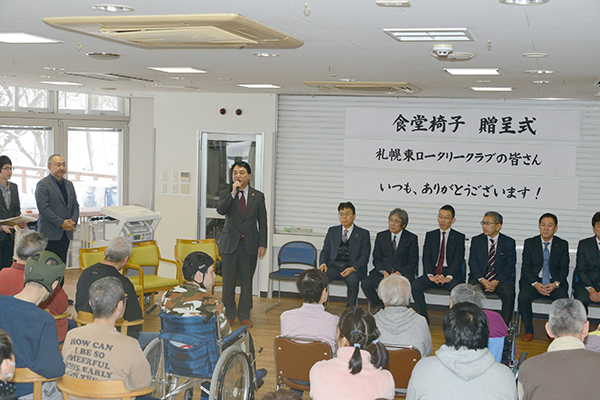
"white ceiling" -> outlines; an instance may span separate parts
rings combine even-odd
[[[334,81],[342,79],[375,82],[408,82],[423,90],[411,97],[494,98],[518,99],[529,98],[549,98],[597,100],[594,96],[600,89],[594,85],[600,76],[600,26],[596,19],[600,12],[600,0],[551,0],[546,4],[531,6],[507,6],[496,0],[411,0],[410,8],[386,8],[375,6],[375,0],[125,0],[115,2],[135,8],[134,15],[151,15],[229,13],[240,14],[302,40],[305,44],[297,49],[276,51],[280,57],[262,58],[252,55],[258,50],[206,50],[190,49],[148,50],[53,28],[41,21],[46,17],[93,16],[116,15],[94,10],[90,7],[103,1],[74,0],[0,0],[0,32],[24,32],[63,40],[62,44],[0,44],[0,83],[17,86],[55,88],[39,83],[43,76],[86,83],[82,89],[60,87],[63,90],[141,96],[149,96],[169,89],[151,87],[153,83],[130,81],[106,81],[66,76],[43,67],[63,68],[68,72],[108,72],[154,80],[162,85],[186,85],[203,92],[240,93],[322,94],[328,93],[304,85],[303,81]],[[464,62],[439,61],[432,57],[432,43],[399,43],[383,32],[383,28],[468,28],[475,40],[471,42],[453,42],[454,51],[474,53],[476,58]],[[442,69],[450,67],[497,67],[502,76],[490,77],[452,77]],[[190,66],[210,71],[202,75],[180,75],[184,80],[169,79],[174,75],[147,70],[151,67]],[[515,91],[508,93],[485,93],[470,91],[469,86],[512,86]],[[95,60],[86,56],[86,52],[108,52],[121,54],[122,58],[112,61]],[[281,89],[249,89],[237,87],[235,83],[269,83],[280,85]],[[524,70],[553,69],[555,74],[542,77],[525,74]],[[535,59],[522,57],[527,52],[545,52],[548,57]],[[550,84],[538,85],[531,82],[540,79],[551,80]],[[477,83],[477,79],[490,79],[492,83]],[[329,94],[354,94],[344,91]]]

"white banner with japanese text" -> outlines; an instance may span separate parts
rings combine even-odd
[[[346,199],[378,200],[405,202],[422,202],[440,204],[471,204],[508,207],[512,206],[523,207],[577,209],[579,185],[577,180],[539,178],[535,177],[509,177],[497,175],[475,175],[471,173],[458,175],[362,171],[346,169],[344,173],[344,195]]]
[[[345,117],[345,137],[367,137],[371,136],[418,139],[426,139],[450,137],[470,138],[475,139],[495,138],[501,140],[520,138],[543,141],[548,140],[580,141],[581,111],[522,110],[482,109],[448,109],[347,107]]]
[[[575,176],[577,147],[566,145],[545,145],[474,143],[463,143],[458,140],[440,142],[383,140],[345,139],[344,144],[344,167],[373,168],[396,171],[400,170],[434,172],[470,172],[511,175],[560,176],[570,177]]]

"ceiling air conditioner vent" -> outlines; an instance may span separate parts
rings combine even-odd
[[[303,83],[309,86],[318,88],[325,91],[341,91],[364,92],[371,93],[394,94],[409,94],[420,93],[421,89],[416,86],[406,82],[350,82],[328,81],[306,81]]]
[[[142,48],[215,48],[292,49],[302,46],[303,42],[290,36],[245,17],[237,14],[198,14],[194,15],[121,16],[97,17],[78,17],[44,18],[44,22],[54,27],[67,30],[112,40]]]

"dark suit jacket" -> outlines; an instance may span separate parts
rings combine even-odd
[[[39,212],[39,216],[37,226],[37,230],[43,234],[50,240],[59,240],[62,236],[64,231],[61,226],[66,219],[72,219],[77,225],[79,217],[79,208],[73,183],[63,177],[68,200],[66,204],[58,184],[50,174],[38,182],[35,192],[36,203]],[[71,240],[73,237],[73,231],[66,231],[67,237]]]
[[[530,285],[538,281],[543,265],[543,249],[541,236],[539,235],[525,240],[522,256],[522,264],[521,281]],[[550,250],[550,258],[549,262],[550,270],[551,282],[557,281],[562,285],[568,285],[567,278],[569,271],[569,251],[568,242],[556,236],[554,236]]]
[[[244,242],[247,253],[251,255],[257,255],[259,247],[267,247],[267,215],[264,194],[256,189],[249,187],[246,203],[246,210],[243,217],[238,197],[231,196],[231,189],[222,192],[217,207],[217,212],[222,215],[226,216],[221,238],[218,245],[219,253],[226,254],[230,254],[234,252],[240,241],[241,232],[243,227],[245,241]]]
[[[370,236],[369,231],[354,225],[349,242],[349,255],[350,263],[349,267],[353,267],[361,278],[367,277],[367,266],[369,259],[371,248]],[[326,264],[329,268],[336,259],[341,241],[342,233],[342,225],[338,225],[329,228],[324,241],[324,244],[319,257],[319,265]]]
[[[495,267],[496,275],[495,279],[502,283],[509,283],[515,287],[516,244],[513,239],[499,232],[496,248]],[[472,238],[471,243],[469,260],[470,276],[470,280],[475,279],[484,278],[487,272],[488,252],[488,237],[482,233]]]
[[[19,197],[18,188],[16,184],[9,181],[8,185],[11,195],[11,201],[7,208],[7,206],[0,192],[0,220],[16,217],[21,215],[20,204]],[[7,235],[4,231],[0,230],[0,241],[4,240]]]
[[[371,272],[371,274],[376,273],[382,275],[381,271],[386,271],[390,273],[398,272],[412,281],[418,272],[418,265],[419,261],[417,236],[404,228],[401,234],[399,243],[395,254],[393,253],[392,242],[392,235],[391,231],[387,230],[377,233],[373,255],[373,263],[375,268]]]
[[[595,291],[600,291],[600,252],[597,245],[596,237],[594,236],[589,238],[581,240],[578,245],[576,260],[576,269],[575,271],[583,287],[594,287]]]
[[[465,252],[465,235],[451,228],[447,233],[448,237],[446,243],[446,260],[447,268],[444,268],[443,275],[451,275],[455,280],[464,281],[464,277],[463,268]],[[440,250],[441,236],[441,230],[437,229],[432,231],[427,232],[423,248],[423,267],[424,275],[430,274],[435,275]]]

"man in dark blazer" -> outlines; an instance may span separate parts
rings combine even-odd
[[[49,239],[47,249],[57,254],[65,264],[70,241],[73,237],[73,231],[77,224],[79,216],[79,205],[77,201],[76,193],[72,182],[63,177],[66,172],[66,163],[63,157],[58,154],[52,154],[47,161],[50,174],[38,182],[35,192],[35,196],[39,215],[37,223],[37,231],[42,233]]]
[[[600,303],[600,252],[599,248],[600,244],[600,212],[596,212],[592,219],[592,223],[594,236],[580,241],[577,248],[576,265],[575,273],[577,278],[574,278],[573,291],[574,297],[582,302],[587,312],[589,303]]]
[[[367,276],[367,264],[369,260],[371,245],[369,231],[354,225],[354,221],[356,217],[356,211],[354,205],[350,202],[341,202],[338,207],[338,214],[341,225],[330,227],[327,232],[319,258],[320,265],[319,269],[327,274],[329,282],[343,279],[347,286],[347,307],[356,306],[357,302],[360,281]]]
[[[485,212],[482,224],[483,233],[472,238],[469,257],[470,277],[469,283],[473,285],[480,285],[486,293],[494,293],[501,299],[502,303],[501,315],[508,326],[514,310],[515,294],[515,280],[516,248],[514,239],[500,233],[503,222],[502,215],[493,211]]]
[[[525,326],[525,333],[522,337],[523,341],[528,342],[533,339],[532,306],[533,300],[543,297],[555,300],[561,298],[568,298],[568,287],[567,278],[569,271],[569,251],[568,242],[554,235],[558,228],[558,221],[556,215],[549,213],[544,213],[539,220],[539,227],[540,235],[525,240],[522,256],[522,270],[519,284],[520,288],[518,299],[518,308]]]
[[[243,161],[236,161],[231,169],[232,189],[222,192],[217,207],[217,212],[226,217],[219,244],[219,252],[222,257],[223,301],[230,326],[237,316],[242,324],[248,327],[254,326],[249,316],[253,305],[252,292],[252,282],[257,263],[257,258],[265,256],[267,243],[267,215],[264,194],[248,185],[251,175],[251,168],[249,164]],[[236,280],[239,275],[241,290],[239,302],[236,310],[235,295]]]
[[[0,158],[0,191],[1,195],[0,202],[0,220],[7,219],[20,216],[21,212],[20,207],[18,188],[16,184],[8,181],[12,175],[12,162],[9,157],[2,155]],[[0,225],[0,269],[10,267],[13,262],[13,256],[15,244],[14,239],[14,228],[10,225]],[[20,223],[19,228],[26,228],[26,223]]]
[[[455,209],[450,205],[445,205],[439,209],[438,218],[439,229],[427,232],[423,248],[423,270],[424,274],[413,282],[412,290],[416,311],[429,321],[424,293],[428,288],[441,288],[450,292],[454,287],[465,280],[463,268],[465,252],[465,235],[451,228],[455,220]]]
[[[410,282],[414,281],[418,270],[418,261],[419,263],[417,236],[405,229],[409,221],[407,211],[397,208],[390,212],[388,220],[388,225],[389,229],[378,233],[376,239],[373,254],[373,259],[374,269],[370,272],[369,276],[362,281],[362,288],[372,308],[377,311],[385,306],[377,294],[377,289],[381,280],[394,273],[397,273],[407,278]]]

